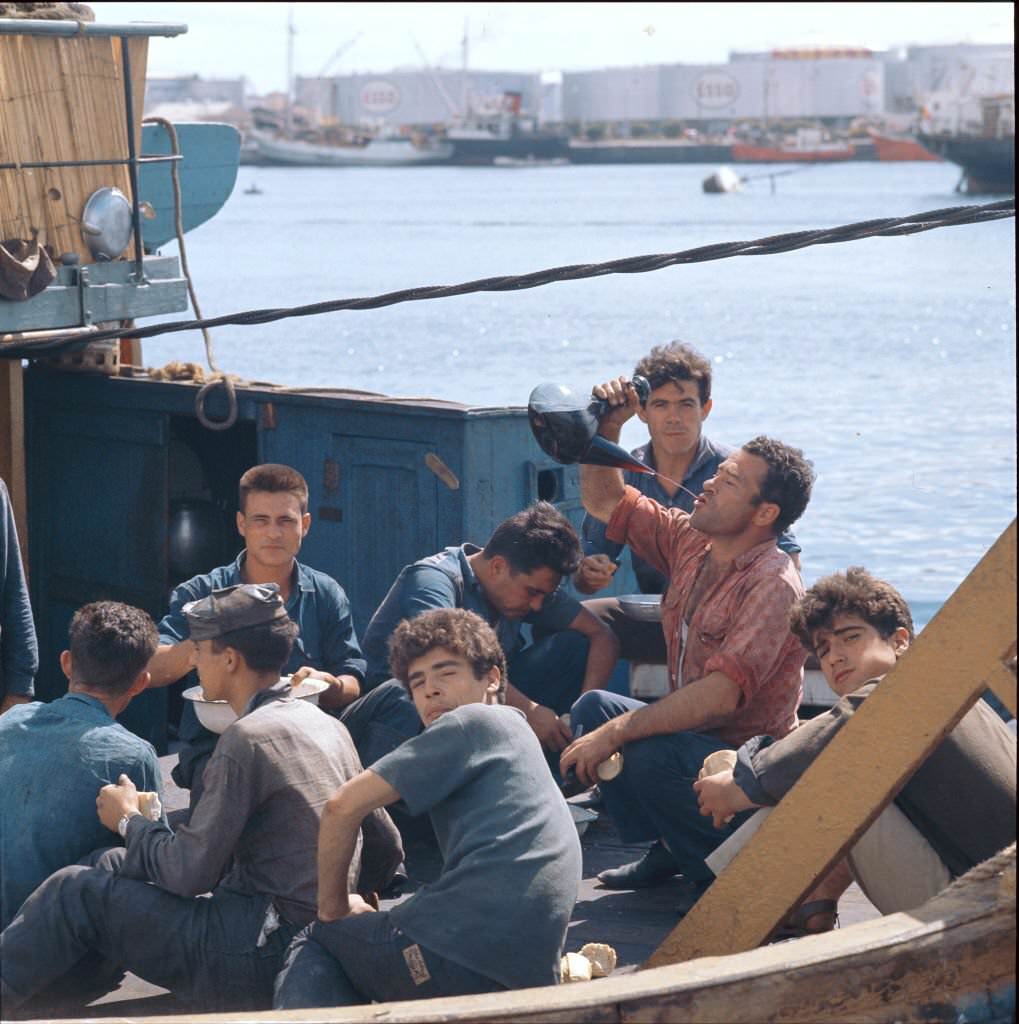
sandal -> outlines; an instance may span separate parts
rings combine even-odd
[[[778,927],[769,940],[769,942],[781,941],[825,933],[832,930],[839,925],[837,901],[828,899],[818,899],[800,905],[785,922]],[[819,927],[810,925],[811,919],[824,915],[824,923]]]

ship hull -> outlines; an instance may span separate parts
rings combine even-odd
[[[837,147],[811,150],[807,149],[799,150],[739,143],[733,143],[732,148],[732,161],[739,163],[806,163],[843,161],[856,159],[856,152],[853,146]]]
[[[943,158],[960,166],[963,172],[963,189],[970,194],[1015,194],[1015,137],[998,139],[994,138],[954,136],[938,136],[922,134],[918,137],[925,147]]]
[[[711,164],[732,162],[732,147],[728,145],[655,142],[623,142],[601,143],[572,142],[568,150],[568,157],[571,163],[584,164],[610,164],[681,163],[702,163]]]
[[[276,139],[261,132],[251,131],[248,138],[257,152],[258,162],[264,165],[353,167],[384,167],[446,163],[452,155],[452,146],[446,143],[417,146],[411,139],[372,140],[362,146],[346,146],[324,145]]]
[[[551,135],[521,135],[507,138],[447,138],[447,143],[453,147],[449,162],[455,165],[480,166],[491,166],[502,160],[528,162],[565,160],[569,154],[568,141],[565,136]]]

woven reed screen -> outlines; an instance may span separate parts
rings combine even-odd
[[[65,37],[2,35],[0,39],[0,164],[60,160],[126,158],[128,154],[120,40],[98,36]],[[86,199],[99,188],[113,185],[130,197],[129,175],[126,165],[67,168],[0,169],[0,239],[31,237],[32,228],[38,229],[40,242],[52,246],[56,254],[77,252],[84,263],[93,261],[79,228]],[[148,40],[144,36],[129,39],[136,142],[139,146]]]

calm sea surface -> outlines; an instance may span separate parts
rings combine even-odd
[[[221,368],[252,380],[446,398],[476,405],[524,405],[532,386],[548,379],[581,388],[626,371],[655,343],[688,340],[715,361],[715,407],[707,424],[712,436],[736,445],[762,432],[803,447],[819,473],[812,503],[798,526],[806,579],[861,563],[900,586],[925,622],[1016,514],[1014,220],[1004,220],[899,238],[880,238],[545,287],[515,294],[483,294],[291,320],[267,326],[217,329],[213,341]],[[699,187],[710,166],[492,168],[300,169],[242,168],[234,194],[220,214],[187,237],[192,272],[205,316],[306,303],[686,248],[984,201],[954,194],[959,169],[950,164],[823,165],[777,179],[774,195],[763,178],[738,195],[708,196]],[[172,359],[205,361],[198,333],[146,341],[145,361],[154,367]],[[623,435],[629,445],[642,440],[636,422]],[[263,194],[243,194],[254,180]]]

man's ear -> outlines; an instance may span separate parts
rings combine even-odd
[[[902,656],[909,648],[910,644],[909,631],[904,627],[898,627],[891,635],[889,639],[894,649],[897,658]]]
[[[146,670],[142,670],[132,683],[124,695],[132,698],[145,690],[148,686],[151,680],[151,674]]]
[[[302,538],[308,534],[311,523],[311,514],[308,512],[303,513],[301,518],[302,530]]]
[[[757,526],[771,527],[780,515],[781,507],[777,504],[772,502],[762,501],[756,507],[752,519],[753,524]]]
[[[60,654],[59,661],[61,669],[68,681],[70,681],[72,676],[72,658],[69,650],[65,650]]]
[[[502,679],[500,670],[497,666],[493,666],[488,672],[485,677],[485,682],[486,700],[493,703],[499,691]]]
[[[225,661],[225,668],[230,672],[235,672],[244,666],[245,662],[243,657],[237,649],[227,645],[223,650]]]
[[[503,555],[493,555],[488,561],[489,572],[496,577],[500,577],[506,575],[509,569],[509,564]]]
[[[709,415],[713,407],[713,400],[710,398],[704,402],[701,407],[701,421],[703,422]]]
[[[236,526],[238,533],[242,538],[246,536],[245,518],[242,511],[238,510],[235,518]]]

